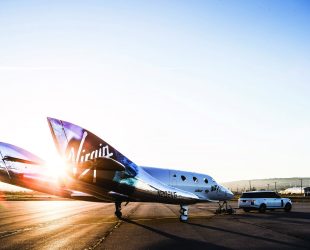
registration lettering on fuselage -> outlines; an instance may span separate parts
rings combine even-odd
[[[166,191],[158,190],[158,196],[167,198],[171,198],[176,199],[177,197],[177,193],[175,192],[170,191]]]

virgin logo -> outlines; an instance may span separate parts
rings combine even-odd
[[[76,154],[74,146],[73,148],[72,146],[67,157],[68,161],[79,163],[79,162],[83,162],[100,157],[105,157],[109,158],[109,157],[113,156],[113,153],[109,151],[109,147],[108,145],[104,146],[101,143],[98,145],[98,149],[94,150],[90,152],[86,152],[87,148],[86,150],[83,148],[85,140],[88,134],[87,131],[84,131],[80,144],[78,148],[77,154]]]

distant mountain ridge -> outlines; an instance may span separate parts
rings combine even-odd
[[[276,190],[278,191],[283,190],[290,187],[300,187],[302,182],[302,187],[310,187],[310,177],[293,177],[291,178],[279,178],[261,179],[243,180],[228,182],[223,182],[222,184],[234,192],[242,192],[252,190]]]

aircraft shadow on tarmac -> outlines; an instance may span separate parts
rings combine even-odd
[[[209,243],[196,240],[183,238],[179,236],[165,232],[149,226],[138,223],[127,218],[122,218],[123,221],[150,231],[157,234],[158,234],[170,239],[164,240],[162,240],[157,243],[147,247],[149,249],[160,249],[165,250],[178,249],[191,249],[195,248],[200,249],[208,249],[206,248],[215,249],[230,249],[228,248],[216,245],[212,243]]]
[[[253,211],[253,212],[241,214],[238,217],[238,219],[245,219],[254,223],[255,224],[258,220],[262,226],[269,227],[273,224],[277,229],[276,230],[297,238],[310,242],[310,231],[306,229],[310,222],[310,212],[298,212],[292,211],[288,213],[280,211],[268,211],[263,214]],[[293,227],[296,230],[289,230]]]
[[[304,248],[304,246],[296,244],[288,243],[289,242],[284,242],[277,240],[264,237],[245,233],[222,228],[211,226],[198,224],[196,223],[188,222],[187,224],[194,226],[201,227],[206,229],[213,230],[221,231],[224,233],[234,234],[240,236],[251,238],[253,238],[253,240],[260,240],[272,243],[284,245],[282,246],[290,246],[296,248]],[[236,229],[238,230],[237,227]]]
[[[281,219],[283,222],[283,220],[292,221],[292,219],[301,219],[300,221],[296,220],[294,220],[294,223],[302,223],[300,224],[310,223],[310,212],[298,212],[292,211],[288,213],[287,212],[277,211],[267,211],[266,213],[262,214],[257,211],[252,211],[254,212],[250,212],[238,215],[239,216],[245,218],[262,219],[261,216],[264,216],[265,218],[272,219]]]
[[[192,239],[187,239],[174,234],[168,233],[147,225],[141,224],[135,221],[133,221],[127,218],[120,219],[123,221],[150,231],[157,234],[158,234],[170,239],[158,241],[158,243],[150,245],[146,248],[151,249],[192,249],[196,247],[200,249],[202,248],[207,249],[205,248],[218,249],[232,249],[221,246],[215,244]],[[188,222],[183,225],[186,225],[203,228],[208,230],[217,231],[223,233],[232,234],[243,237],[251,238],[254,240],[259,240],[267,242],[285,246],[289,246],[293,248],[304,248],[304,245],[302,245],[291,243],[269,238],[238,231],[237,232],[238,228],[236,228],[236,231],[219,227],[209,225],[205,225],[192,222]],[[304,216],[301,218],[309,218],[309,213],[305,213],[295,212],[299,216]],[[245,216],[251,216],[251,214],[245,214]],[[276,214],[280,216],[285,216],[285,214],[280,215]]]

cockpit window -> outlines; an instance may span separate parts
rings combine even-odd
[[[204,178],[204,181],[207,185],[208,183],[208,179],[206,178]]]
[[[183,175],[181,175],[182,182],[183,181],[187,180],[185,179],[187,178]]]
[[[194,182],[197,183],[198,183],[198,178],[194,176],[193,179]]]

